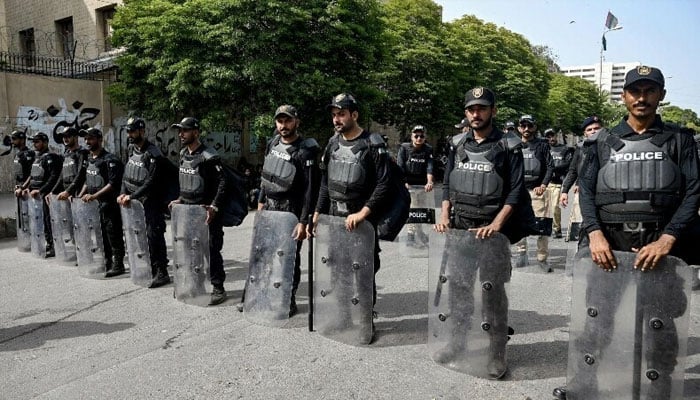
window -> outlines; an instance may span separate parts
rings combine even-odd
[[[58,42],[57,55],[66,59],[73,60],[75,55],[75,46],[73,22],[72,16],[55,22],[57,39]]]
[[[23,57],[25,66],[29,67],[33,66],[35,62],[34,58],[36,53],[36,49],[34,33],[34,29],[30,28],[19,32],[20,49]]]
[[[112,50],[111,39],[113,29],[112,28],[112,20],[114,16],[116,9],[116,5],[114,4],[97,10],[98,36],[98,40],[101,40],[103,44],[102,51],[107,52]]]

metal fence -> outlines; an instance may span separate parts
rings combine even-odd
[[[81,62],[52,57],[46,57],[5,52],[0,52],[0,71],[17,73],[34,74],[48,76],[53,76],[66,78],[90,80],[104,80],[109,79],[109,75],[104,72],[112,67],[112,62]]]

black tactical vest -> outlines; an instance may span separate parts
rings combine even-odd
[[[566,167],[568,162],[567,157],[566,157],[569,150],[568,146],[564,145],[560,145],[556,146],[550,147],[550,153],[552,157],[555,170]]]
[[[108,173],[107,166],[108,159],[105,157],[96,159],[90,158],[86,171],[86,181],[87,193],[93,194],[96,193],[106,185],[108,178],[106,177]]]
[[[123,181],[126,188],[130,193],[134,193],[138,188],[142,186],[148,177],[151,159],[162,155],[159,148],[149,143],[143,152],[139,151],[136,146],[132,146],[130,150],[131,155],[125,166]]]
[[[185,149],[181,155],[179,171],[179,177],[180,195],[188,204],[198,204],[202,202],[204,197],[205,184],[203,176],[200,173],[199,169],[203,164],[205,160],[203,153],[191,154]]]
[[[449,174],[449,185],[450,199],[457,214],[465,216],[469,218],[488,219],[495,217],[501,207],[503,199],[504,181],[497,171],[493,162],[495,155],[500,147],[497,142],[491,148],[481,152],[472,152],[465,149],[464,144],[460,144],[456,149],[454,169]]]
[[[524,179],[526,183],[536,181],[540,176],[542,165],[540,161],[536,156],[535,151],[535,147],[531,144],[527,146],[524,146],[522,150],[524,165]]]
[[[44,185],[47,181],[49,176],[49,172],[46,168],[45,163],[48,159],[50,153],[47,151],[36,157],[32,165],[31,170],[31,178],[29,188],[32,189],[38,189]]]
[[[362,189],[367,177],[367,169],[368,157],[370,157],[370,147],[367,140],[359,139],[352,146],[344,145],[337,139],[337,147],[330,152],[330,157],[327,168],[327,174],[329,195],[331,199],[336,201],[347,202],[359,199],[362,194]]]
[[[25,149],[16,153],[13,162],[13,174],[14,174],[16,183],[21,185],[31,176],[31,172],[32,166],[35,160],[35,153],[29,149]]]
[[[294,161],[298,149],[290,144],[285,144],[280,141],[278,136],[272,144],[269,152],[265,158],[261,175],[261,183],[266,193],[273,196],[283,194],[289,191],[293,185],[296,173],[296,169]]]
[[[609,135],[598,139],[604,141],[603,145],[611,147],[609,160],[601,160],[601,167],[598,173],[595,202],[601,209],[600,215],[603,222],[613,223],[633,220],[640,222],[660,222],[663,216],[672,213],[681,203],[680,191],[682,186],[682,175],[679,167],[671,158],[669,134],[664,133],[654,137],[636,141],[625,140],[616,136]],[[664,140],[660,135],[667,135]]]
[[[77,149],[76,151],[71,152],[64,157],[61,176],[64,186],[67,187],[77,178],[81,165],[81,152],[80,154],[81,149]]]
[[[408,156],[405,163],[404,169],[406,174],[410,176],[420,176],[424,179],[426,179],[427,169],[427,165],[430,158],[429,148],[425,144],[419,149],[409,143],[403,145]]]

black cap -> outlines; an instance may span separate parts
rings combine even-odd
[[[42,132],[39,132],[34,135],[31,138],[32,141],[44,141],[48,142],[48,135]]]
[[[663,89],[665,85],[665,81],[664,77],[662,73],[658,68],[646,66],[641,65],[627,72],[623,88],[624,89],[636,82],[646,80],[653,82],[657,84]]]
[[[11,133],[11,138],[16,139],[26,139],[26,132],[21,130],[16,130]]]
[[[342,93],[335,96],[331,101],[331,103],[326,106],[327,111],[332,108],[347,109],[351,111],[356,111],[359,109],[359,105],[356,100],[351,94],[347,93]]]
[[[421,132],[425,133],[426,131],[425,127],[422,125],[416,125],[412,130],[411,132],[413,133],[416,132]]]
[[[80,130],[80,136],[85,137],[90,137],[90,136],[102,138],[103,136],[102,131],[96,128],[92,127],[93,128],[88,128],[87,130],[83,129]]]
[[[57,129],[56,133],[60,136],[79,136],[79,130],[72,126],[68,127],[64,126]]]
[[[127,132],[129,132],[141,129],[145,129],[145,121],[142,119],[138,117],[130,117],[127,122],[126,127]]]
[[[535,124],[536,122],[535,118],[531,115],[522,115],[519,120],[519,123],[528,122],[532,124]]]
[[[591,124],[595,123],[599,123],[601,122],[598,116],[589,116],[582,122],[581,126],[581,130],[585,130],[586,127]]]
[[[454,125],[455,128],[460,129],[465,128],[463,127],[469,126],[469,123],[467,119],[465,118],[461,120],[459,124]]]
[[[509,128],[513,128],[514,130],[515,126],[514,122],[510,121],[507,121],[505,124],[505,128],[507,129]]]
[[[545,137],[554,136],[556,135],[556,133],[553,128],[549,128],[544,131],[544,133]]]
[[[171,129],[178,128],[176,129],[191,130],[195,129],[199,130],[200,126],[199,122],[196,118],[192,117],[186,117],[182,119],[180,123],[171,125]]]
[[[477,87],[468,91],[465,96],[465,108],[469,107],[472,105],[480,105],[491,106],[495,105],[495,95],[490,89],[483,87]]]
[[[294,118],[298,118],[298,113],[296,108],[290,105],[282,105],[277,108],[274,115],[275,120],[278,116],[283,115],[290,116],[288,117]]]

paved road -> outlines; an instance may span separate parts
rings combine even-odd
[[[563,274],[566,245],[562,240],[552,240],[552,260],[556,272],[546,275],[531,267],[514,271],[510,285],[510,324],[517,331],[508,345],[509,372],[504,381],[482,380],[448,370],[432,362],[427,351],[428,278],[425,260],[404,258],[397,243],[382,243],[382,269],[377,275],[379,293],[376,343],[368,347],[351,347],[307,331],[306,275],[302,280],[299,312],[286,328],[276,329],[251,324],[235,308],[246,274],[253,218],[252,213],[240,227],[226,229],[224,254],[230,300],[218,307],[202,308],[174,301],[171,285],[157,289],[145,289],[132,285],[127,277],[105,280],[90,280],[79,277],[75,267],[62,266],[16,251],[13,240],[0,243],[0,399],[127,399],[157,398],[180,399],[210,398],[283,399],[549,399],[552,388],[565,383],[571,279]],[[700,398],[700,320],[698,300],[694,294],[686,370],[686,399]]]

